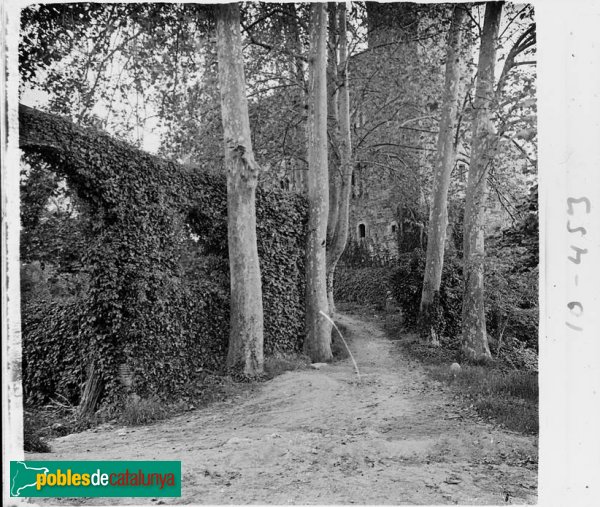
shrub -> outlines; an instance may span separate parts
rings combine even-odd
[[[425,255],[422,249],[415,249],[412,253],[401,255],[398,260],[399,265],[392,277],[392,294],[402,308],[404,319],[404,325],[410,329],[416,328],[419,313],[425,264]],[[441,314],[438,319],[438,333],[443,343],[457,348],[460,333],[462,296],[462,270],[459,259],[452,255],[446,253],[442,275],[442,282],[439,295]]]
[[[352,302],[367,305],[374,305],[379,308],[383,309],[391,287],[391,277],[393,269],[389,267],[375,267],[353,268],[345,266],[338,266],[335,273],[334,288],[334,300],[341,302]]]
[[[396,269],[392,279],[392,294],[398,302],[403,312],[405,326],[411,329],[415,327],[417,323],[422,287],[423,275],[425,267],[425,259],[423,251],[419,249],[415,249],[412,253],[401,255],[398,260],[399,268]]]
[[[51,452],[51,449],[47,442],[42,438],[41,421],[39,417],[34,414],[25,412],[24,415],[24,452],[47,453]]]
[[[505,339],[522,342],[531,348],[537,349],[539,312],[538,308],[539,250],[538,205],[538,188],[535,184],[530,190],[528,197],[517,208],[519,219],[513,226],[502,231],[502,235],[491,239],[487,248],[486,271],[486,307],[488,314],[488,328],[494,340]]]
[[[503,340],[517,339],[526,343],[529,347],[537,349],[539,313],[538,302],[538,268],[520,271],[516,271],[514,267],[519,264],[519,258],[514,251],[507,249],[502,249],[497,255],[488,257],[486,264],[486,314],[488,330],[492,340],[496,346],[501,336]]]
[[[378,267],[389,267],[392,263],[393,255],[385,245],[379,245],[371,241],[364,240],[358,241],[350,237],[348,242],[341,257],[338,265],[353,268]]]
[[[499,340],[501,335],[504,344],[512,349],[518,348],[518,342],[524,342],[528,347],[537,348],[538,325],[538,312],[537,297],[538,273],[537,268],[527,271],[514,272],[515,255],[510,256],[504,251],[504,256],[494,255],[491,249],[491,255],[487,258],[485,271],[486,317],[487,332],[493,352],[497,349]],[[442,339],[442,344],[456,349],[460,345],[463,286],[461,260],[446,252],[439,295],[441,312],[438,324],[438,332]],[[405,326],[410,329],[415,329],[417,325],[425,265],[425,256],[423,250],[417,249],[410,254],[401,255],[398,260],[400,266],[392,277],[392,294],[402,308]],[[524,364],[529,360],[525,358],[516,358],[517,363]]]

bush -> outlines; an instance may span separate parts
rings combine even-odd
[[[492,255],[487,258],[485,271],[486,315],[487,332],[492,350],[496,352],[501,335],[505,347],[513,350],[520,347],[519,343],[523,341],[529,348],[537,348],[538,324],[538,308],[537,301],[538,269],[517,272],[512,269],[518,260],[504,251],[503,257],[494,255],[491,249]],[[446,252],[440,291],[440,313],[437,325],[442,344],[454,348],[459,348],[461,337],[461,321],[463,286],[461,260]],[[405,326],[410,329],[415,329],[417,325],[425,265],[425,256],[423,250],[417,249],[410,254],[401,255],[398,260],[400,266],[392,277],[392,294],[402,308]],[[529,358],[513,357],[508,359],[523,365],[531,362]]]
[[[348,268],[387,267],[392,266],[393,255],[385,245],[379,245],[370,241],[368,242],[364,240],[358,241],[350,237],[337,266],[344,266]]]
[[[486,314],[488,330],[491,340],[496,346],[501,336],[503,341],[507,340],[516,339],[527,344],[531,348],[537,349],[538,343],[539,310],[538,305],[538,268],[521,271],[517,271],[513,268],[519,264],[519,259],[514,252],[503,248],[498,255],[488,257],[486,264]]]
[[[538,296],[539,268],[538,186],[534,185],[530,190],[529,196],[516,208],[520,215],[519,220],[512,226],[502,231],[501,237],[492,238],[487,246],[486,273],[486,304],[489,331],[495,341],[505,339],[524,343],[528,348],[538,349],[538,323],[539,319]]]
[[[335,273],[334,288],[334,300],[339,302],[358,303],[364,305],[374,305],[382,310],[385,306],[386,300],[391,289],[391,276],[394,270],[389,267],[375,267],[353,268],[345,266],[338,266]]]
[[[48,444],[42,437],[41,423],[40,418],[33,414],[25,412],[24,415],[24,452],[47,453],[51,452],[51,448]]]
[[[439,295],[439,306],[441,313],[438,317],[437,330],[443,344],[458,348],[460,337],[462,294],[462,269],[459,259],[452,255],[446,253],[442,275],[442,282]],[[392,278],[392,294],[402,309],[404,320],[404,325],[410,329],[416,328],[419,313],[425,264],[425,253],[420,249],[415,249],[412,253],[401,255],[398,260],[399,265]]]

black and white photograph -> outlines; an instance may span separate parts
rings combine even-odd
[[[537,19],[542,4],[499,1],[466,3],[290,2],[197,3],[19,2],[4,12],[2,176],[4,501],[9,505],[161,505],[166,504],[385,505],[594,505],[599,498],[600,438],[597,434],[600,346],[597,342],[598,276],[590,271],[599,262],[598,181],[567,169],[586,155],[593,165],[578,162],[575,171],[600,164],[599,117],[600,58],[577,52],[600,19],[600,9],[590,10],[590,23],[578,33],[567,23],[582,16],[583,0],[570,10],[554,38],[548,27],[561,25],[558,1]],[[181,463],[169,480],[135,465],[135,474],[109,474],[104,494],[86,490],[71,462],[147,463]],[[42,467],[41,462],[61,462],[69,488],[60,494],[61,472]]]

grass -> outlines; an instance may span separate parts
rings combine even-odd
[[[25,412],[24,423],[24,449],[26,452],[47,453],[52,452],[50,447],[42,436],[44,431],[42,429],[43,423],[38,415],[29,412]]]
[[[527,434],[538,434],[539,429],[538,410],[539,389],[537,372],[522,370],[502,370],[494,363],[479,365],[461,364],[461,370],[455,377],[450,371],[450,363],[457,361],[458,352],[441,348],[435,348],[419,343],[413,339],[399,342],[404,351],[424,363],[429,374],[434,379],[451,385],[454,391],[471,403],[482,417],[495,421],[507,429]]]
[[[539,433],[539,424],[537,403],[533,405],[529,403],[519,403],[519,399],[511,399],[493,396],[489,396],[481,399],[476,402],[475,407],[479,414],[484,417],[492,419],[496,421],[506,428],[522,433],[536,435]]]
[[[135,426],[144,425],[159,421],[182,412],[186,410],[188,404],[168,404],[158,398],[154,397],[147,399],[133,399],[128,402],[122,411],[118,420],[121,423],[127,426]]]
[[[276,353],[265,358],[264,369],[266,379],[271,379],[288,371],[293,371],[306,368],[311,363],[308,357],[300,354],[282,353]]]
[[[508,429],[527,434],[537,434],[539,430],[538,411],[538,377],[536,372],[518,370],[508,371],[502,371],[492,366],[482,366],[462,365],[460,373],[455,377],[451,374],[447,364],[427,366],[429,373],[434,379],[446,382],[473,404],[474,407],[482,417],[496,421]]]

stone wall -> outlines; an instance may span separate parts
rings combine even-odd
[[[355,171],[354,182],[350,206],[349,235],[352,240],[365,242],[369,246],[380,251],[387,251],[393,256],[397,256],[397,236],[400,211],[399,193],[397,187],[393,183],[393,179],[389,177],[378,177],[366,168]]]

